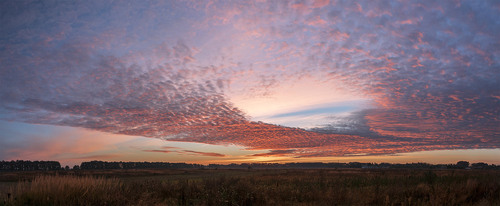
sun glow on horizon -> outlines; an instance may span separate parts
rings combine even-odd
[[[105,0],[97,2],[41,2],[29,1],[0,1],[1,18],[0,44],[0,159],[54,159],[70,163],[98,159],[116,161],[226,162],[265,161],[285,162],[292,161],[385,161],[392,162],[417,161],[454,162],[461,159],[494,162],[500,147],[500,69],[500,22],[500,3],[493,1],[470,2],[400,1],[369,1],[365,2],[304,0],[300,3],[288,1],[213,1],[118,2]]]

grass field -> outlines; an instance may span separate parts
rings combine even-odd
[[[248,170],[238,169],[232,170],[226,169],[212,170],[204,169],[166,170],[115,170],[40,172],[0,172],[0,205],[500,205],[500,171],[496,170],[407,170],[385,169],[275,169],[264,170],[254,169]]]

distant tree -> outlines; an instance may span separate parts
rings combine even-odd
[[[67,170],[69,170],[70,169],[68,165],[66,165],[64,169]]]
[[[469,167],[469,162],[467,161],[460,161],[458,162],[457,162],[456,166],[459,168],[464,169],[468,167]]]
[[[486,163],[481,162],[477,163],[474,163],[470,166],[474,169],[484,169],[488,168],[489,165]]]
[[[351,168],[361,168],[363,166],[362,163],[358,162],[350,162],[349,165]]]
[[[80,168],[80,166],[78,165],[74,165],[73,168],[73,170],[79,170]]]
[[[0,161],[0,170],[17,171],[25,171],[46,170],[57,170],[61,169],[60,164],[59,162],[55,161],[29,161],[19,160],[13,161]]]

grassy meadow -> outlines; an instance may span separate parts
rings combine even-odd
[[[380,169],[244,169],[184,169],[159,169],[157,170],[118,170],[27,172],[0,172],[0,205],[500,205],[500,170],[414,170]]]

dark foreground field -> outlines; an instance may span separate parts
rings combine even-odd
[[[123,170],[36,172],[0,172],[0,205],[500,205],[500,170],[413,170],[365,169],[298,169],[256,170],[206,170],[200,169],[178,170],[168,170]]]

